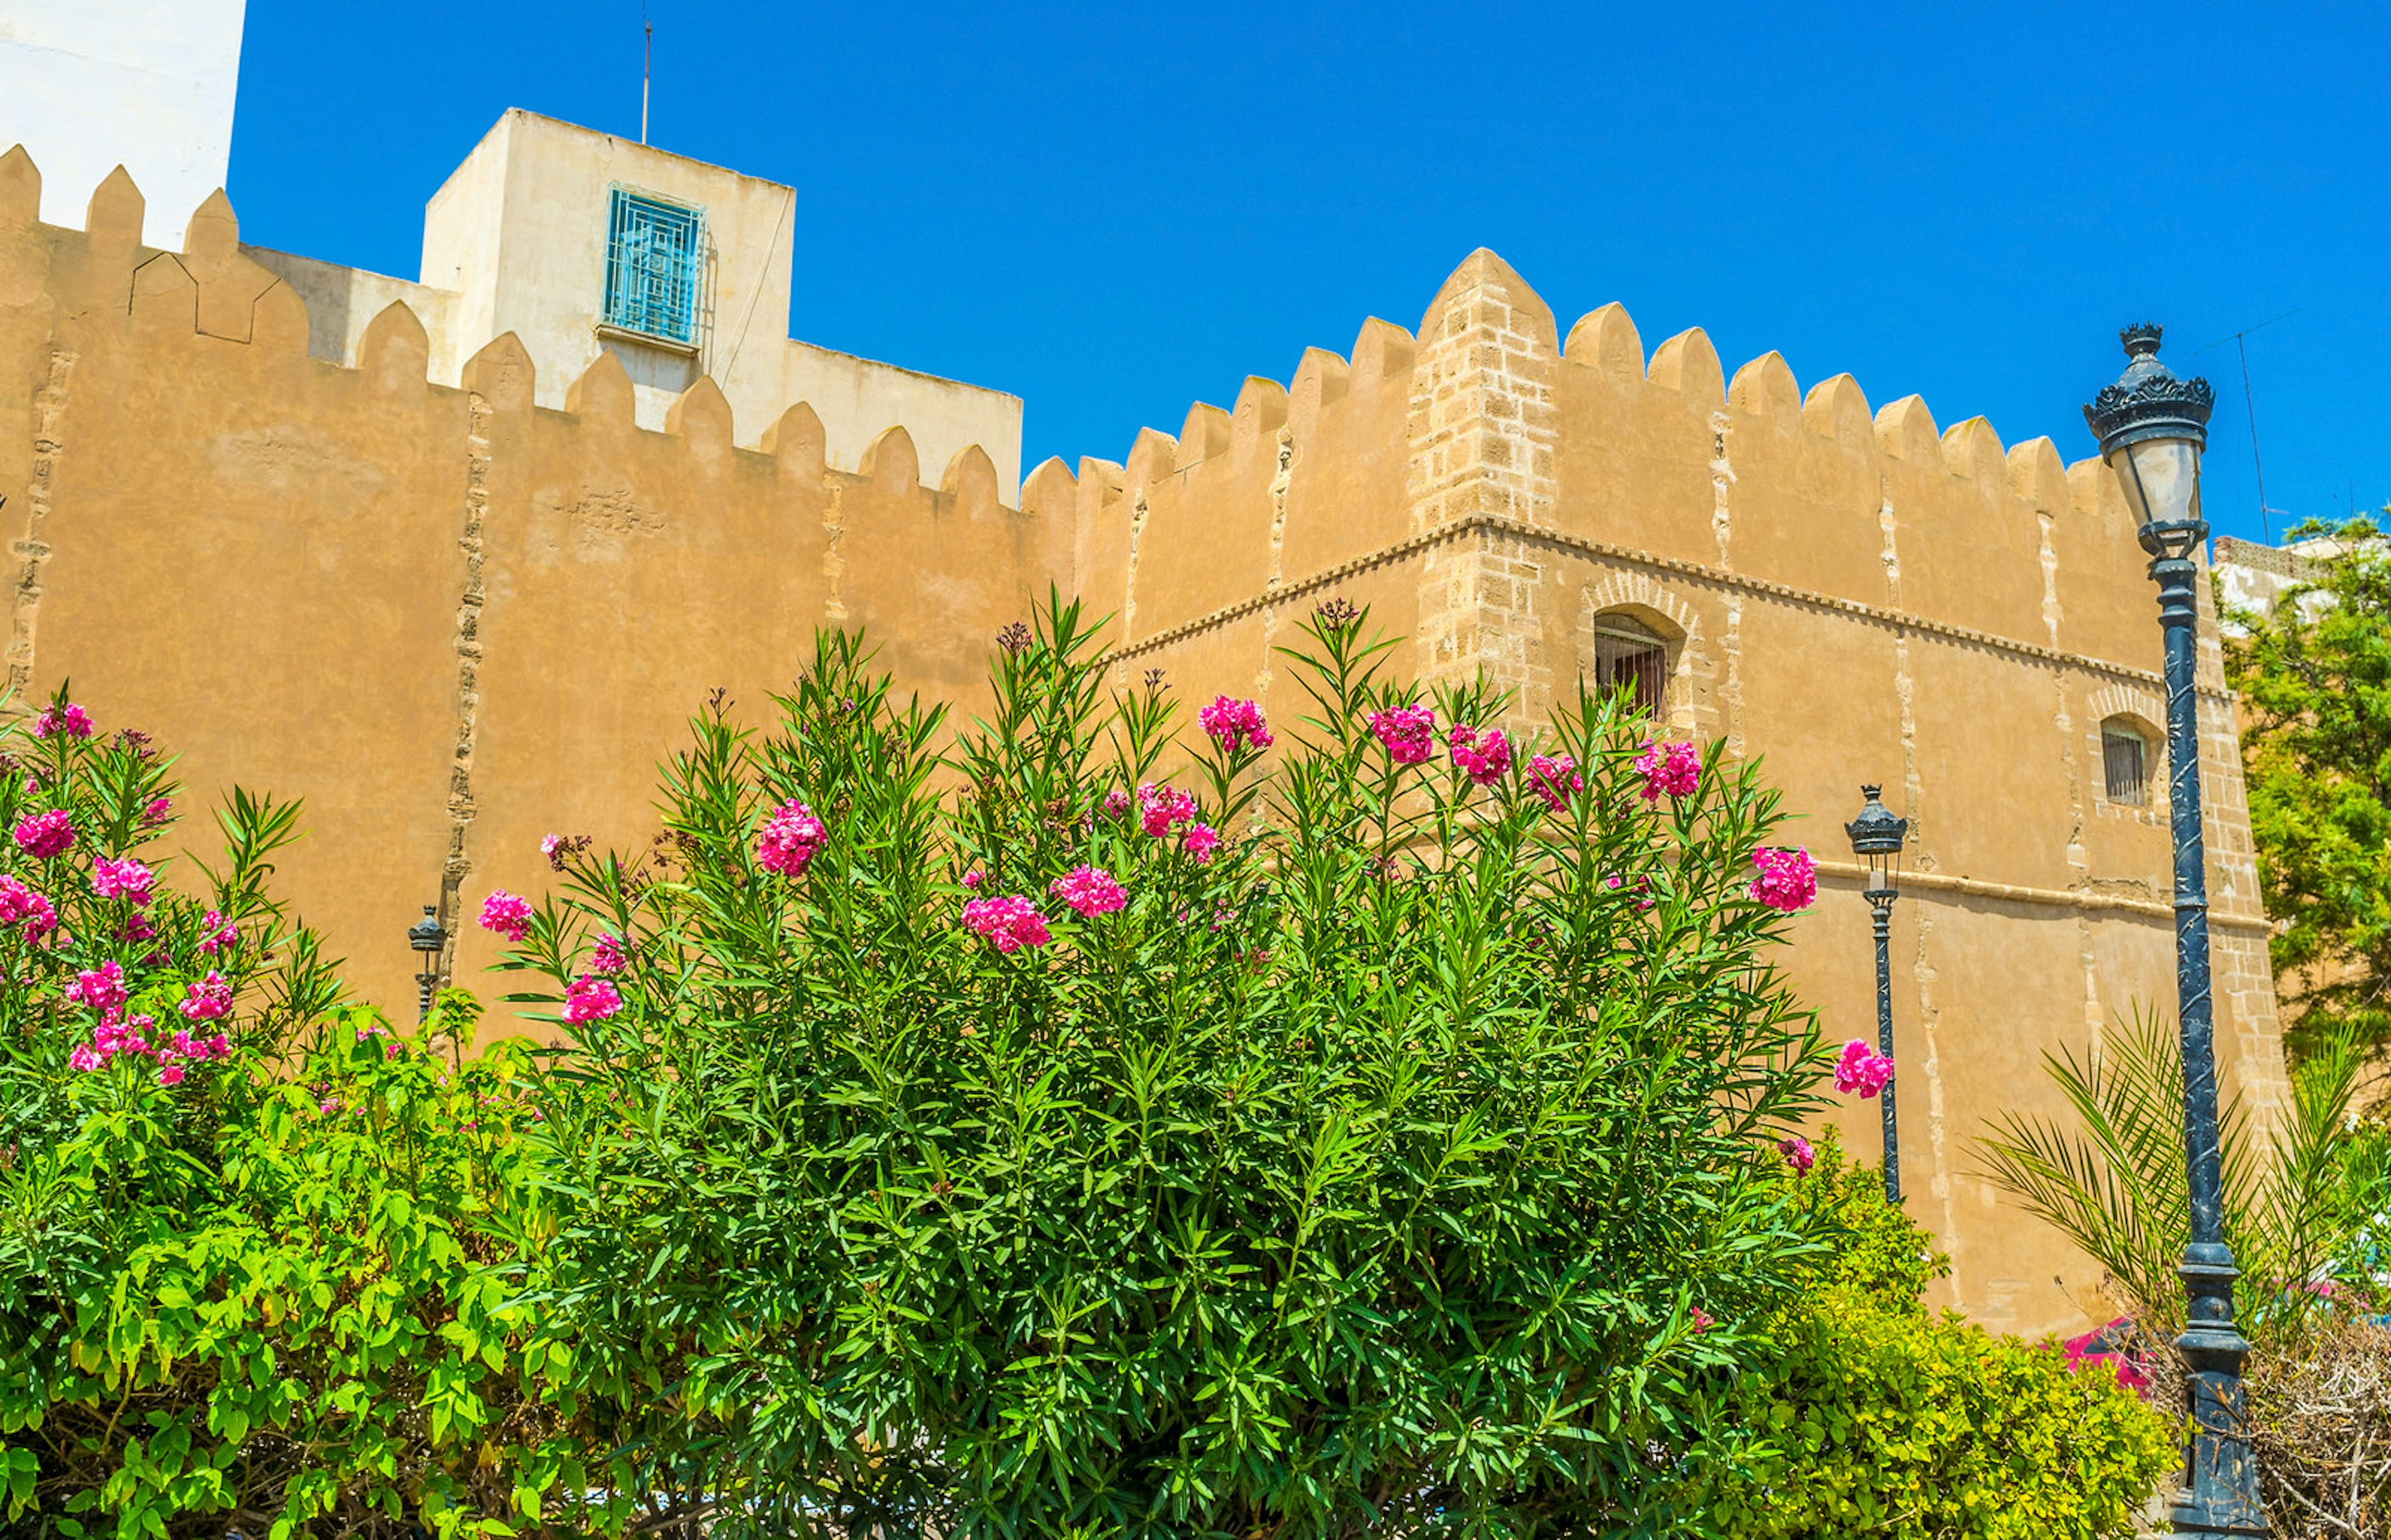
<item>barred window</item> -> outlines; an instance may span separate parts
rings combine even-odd
[[[604,318],[608,326],[680,343],[696,342],[699,283],[704,252],[703,211],[617,189],[610,190],[609,234]]]
[[[2131,805],[2148,805],[2151,800],[2148,777],[2149,741],[2130,718],[2113,717],[2102,724],[2101,737],[2106,795],[2110,802]]]
[[[1605,612],[1595,619],[1594,685],[1602,692],[1628,687],[1637,710],[1657,719],[1664,713],[1666,687],[1670,668],[1667,639],[1623,612]]]

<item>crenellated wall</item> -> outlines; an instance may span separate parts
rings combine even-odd
[[[307,839],[284,866],[288,887],[380,1000],[411,994],[401,931],[435,895],[456,915],[493,887],[543,888],[542,834],[581,831],[626,847],[653,835],[652,769],[711,689],[755,706],[789,682],[823,622],[865,625],[905,686],[961,700],[981,688],[989,638],[1056,584],[1113,616],[1123,676],[1162,666],[1186,699],[1249,692],[1286,712],[1271,661],[1291,622],[1332,596],[1368,605],[1430,679],[1487,673],[1517,692],[1526,726],[1591,666],[1600,616],[1633,617],[1668,641],[1670,727],[1762,759],[1826,868],[1821,904],[1795,921],[1791,972],[1838,1038],[1874,1033],[1868,921],[1841,827],[1871,780],[1915,829],[1893,941],[1908,1202],[1955,1258],[1948,1297],[1991,1325],[2035,1333],[2105,1313],[2085,1264],[1974,1174],[1984,1120],[2009,1109],[2058,1112],[2039,1056],[2100,1035],[2118,1012],[2174,1003],[2165,776],[2143,805],[2107,796],[2100,724],[2164,722],[2153,593],[2113,477],[2095,460],[2066,466],[2046,439],[2008,447],[1981,417],[1943,430],[1916,396],[1875,409],[1848,375],[1803,388],[1774,353],[1727,373],[1700,329],[1650,350],[1615,303],[1561,331],[1546,303],[1492,252],[1476,252],[1443,284],[1415,333],[1370,319],[1345,355],[1307,350],[1288,384],[1250,377],[1227,407],[1196,403],[1176,432],[1141,431],[1122,460],[1047,461],[1003,504],[1010,446],[965,446],[928,475],[906,427],[885,424],[838,469],[813,405],[735,429],[722,390],[699,377],[648,431],[637,385],[610,351],[556,392],[512,332],[485,345],[444,385],[422,319],[397,302],[366,320],[310,313],[302,264],[253,261],[220,193],[193,215],[180,252],[142,247],[143,198],[121,171],[96,191],[82,232],[39,223],[40,177],[20,150],[0,159],[0,509],[10,582],[9,683],[40,693],[67,678],[105,725],[140,724],[183,751],[183,776],[206,800],[230,779],[308,799]],[[2221,1058],[2228,1083],[2267,1121],[2286,1094],[2235,732],[2211,618],[2200,688]],[[1842,1112],[1853,1148],[1875,1152],[1875,1106]],[[486,936],[463,926],[460,976],[491,960]]]
[[[565,391],[562,411],[536,405],[532,359],[510,334],[465,362],[458,388],[427,381],[432,341],[408,306],[393,302],[356,333],[354,368],[310,355],[308,306],[291,284],[241,252],[232,209],[219,192],[192,217],[181,252],[141,247],[142,195],[120,171],[94,193],[82,232],[38,223],[39,173],[20,150],[0,159],[0,508],[11,591],[8,684],[41,694],[66,678],[105,727],[137,724],[181,751],[180,776],[201,802],[231,781],[307,800],[306,836],[284,864],[285,889],[348,956],[369,996],[396,1004],[413,995],[402,931],[443,892],[451,916],[497,885],[537,892],[549,879],[537,842],[552,829],[631,847],[653,835],[653,764],[683,740],[685,717],[717,687],[754,709],[789,684],[824,622],[867,625],[903,686],[951,700],[982,687],[987,639],[1068,573],[1076,518],[1004,507],[990,455],[968,445],[927,479],[903,426],[885,426],[851,473],[826,467],[823,427],[808,404],[791,405],[753,450],[737,447],[722,391],[702,377],[674,402],[660,433],[640,429],[624,366],[605,352]],[[486,935],[464,926],[456,968],[470,978],[493,957]]]
[[[1531,725],[1593,664],[1596,617],[1624,612],[1670,639],[1672,729],[1762,759],[1827,872],[1821,904],[1796,922],[1792,974],[1836,1037],[1874,1036],[1873,962],[1867,909],[1841,826],[1874,780],[1915,830],[1894,929],[1904,1170],[1910,1205],[1955,1258],[1948,1297],[1991,1325],[2031,1333],[2104,1315],[2095,1275],[2055,1234],[2007,1205],[1978,1174],[1972,1146],[1986,1118],[2015,1108],[2058,1114],[2040,1056],[2093,1039],[2136,1005],[2173,1011],[2171,867],[2162,774],[2146,806],[2109,801],[2102,776],[2101,721],[2119,714],[2164,725],[2154,591],[2114,479],[2097,460],[2066,467],[2048,439],[2007,447],[1981,417],[1942,430],[1917,396],[1874,410],[1849,375],[1803,389],[1773,352],[1727,374],[1698,328],[1647,349],[1624,309],[1606,304],[1561,334],[1545,302],[1492,252],[1478,251],[1445,282],[1414,336],[1374,319],[1347,360],[1314,348],[1301,357],[1291,393],[1249,379],[1230,420],[1199,404],[1178,439],[1143,431],[1123,465],[1041,466],[1024,489],[1026,506],[1078,510],[1081,591],[1124,616],[1124,672],[1163,666],[1187,698],[1273,690],[1272,645],[1290,622],[1332,595],[1373,605],[1376,622],[1413,637],[1413,667],[1432,679],[1487,673],[1519,694],[1517,725]],[[2287,1095],[2235,734],[2211,620],[2202,656],[2201,704],[2220,1059],[2264,1123]],[[1842,1114],[1853,1149],[1877,1150],[1877,1108],[1863,1103]]]

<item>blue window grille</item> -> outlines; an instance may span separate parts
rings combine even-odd
[[[604,318],[608,326],[682,343],[696,342],[699,283],[704,249],[702,211],[633,194],[618,188],[610,190],[610,223]]]

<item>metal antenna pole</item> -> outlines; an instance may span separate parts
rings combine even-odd
[[[649,142],[650,91],[652,79],[653,27],[643,0],[642,12],[645,39],[643,60],[640,143],[645,147]]]

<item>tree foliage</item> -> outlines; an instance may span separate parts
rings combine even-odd
[[[2278,921],[2270,950],[2279,996],[2288,1019],[2286,1040],[2295,1058],[2338,1028],[2378,1048],[2391,1043],[2391,551],[2373,520],[2360,519],[2332,533],[2343,547],[2315,584],[2295,584],[2281,596],[2271,616],[2235,614],[2245,635],[2225,638],[2225,665],[2243,714],[2242,741],[2252,825],[2267,912]],[[2312,524],[2294,534],[2324,533]]]

